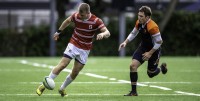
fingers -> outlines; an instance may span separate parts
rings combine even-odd
[[[145,61],[148,61],[149,60],[148,57],[143,56],[143,58],[141,58]]]
[[[143,57],[141,58],[145,61],[148,61],[149,59],[149,57],[145,54],[147,53],[142,54]]]
[[[60,36],[56,36],[56,35],[52,38],[56,41],[57,41],[59,37]]]
[[[120,45],[118,49],[119,52],[121,49],[122,48],[126,46],[126,45],[127,44],[124,43],[120,44]]]
[[[103,39],[103,35],[99,34],[98,33],[96,40],[100,40]]]
[[[123,46],[121,44],[118,49],[119,52]]]

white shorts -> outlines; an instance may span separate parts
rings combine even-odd
[[[64,56],[69,58],[74,59],[82,64],[86,64],[88,56],[90,52],[90,50],[84,50],[77,47],[70,43],[69,43],[67,47],[64,52]]]

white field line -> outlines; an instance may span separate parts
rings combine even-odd
[[[159,86],[151,85],[149,87],[162,89],[163,90],[172,90],[172,89],[165,87],[163,87]]]
[[[195,83],[193,82],[142,82],[140,83],[149,84],[190,84]],[[200,83],[200,82],[195,82],[196,83]]]
[[[112,82],[114,81],[108,82],[73,82],[74,85],[74,83],[77,84],[128,84],[126,83],[130,84],[130,82],[125,80],[121,81],[123,80],[119,80],[116,82]],[[20,84],[39,84],[42,82],[17,82]],[[169,84],[167,83],[174,84],[179,84],[178,82],[173,83],[175,82],[164,82],[161,84]],[[146,86],[148,85],[140,84],[143,82],[138,82],[137,85],[142,86]],[[58,84],[64,83],[62,82],[54,82]],[[157,88],[157,86],[151,86],[150,84],[150,87]],[[183,84],[185,83],[180,82],[180,84]],[[161,82],[158,82],[159,85]],[[155,82],[152,83],[157,84]],[[193,83],[188,83],[191,84]],[[187,82],[186,84],[188,84]]]
[[[130,83],[130,81],[124,80],[118,80],[118,82],[125,83]],[[138,83],[137,81],[137,85],[140,86],[147,86],[149,85]]]
[[[89,73],[85,73],[85,75],[97,78],[105,79],[109,79],[108,78],[107,76],[103,76],[95,74]]]
[[[54,66],[44,64],[34,63],[29,62],[25,60],[21,60],[20,63],[30,65],[37,67],[50,68],[51,70]],[[112,80],[116,80],[116,78],[110,78],[106,76],[97,75],[97,74],[88,73],[84,73],[80,72],[80,74],[82,74],[93,77],[97,78],[106,79]],[[160,89],[163,90],[173,90],[171,89],[166,87],[151,85],[150,86],[148,82],[148,84],[137,83],[138,86],[147,86]],[[124,80],[118,80],[118,82],[129,83],[130,83],[130,81]],[[65,72],[71,72],[71,70],[69,69],[64,69]],[[179,94],[181,91],[174,91],[174,92]],[[183,93],[186,95],[191,95],[191,93]],[[196,95],[192,93],[193,96],[198,96]]]
[[[189,95],[196,96],[200,96],[200,94],[191,93],[187,92],[178,91],[174,91],[179,94]]]
[[[68,94],[68,96],[123,96],[123,94],[93,94],[95,93],[89,94],[84,94],[86,93],[82,94]],[[193,96],[192,95],[184,94],[139,94],[139,96],[187,96],[185,95],[189,96]],[[39,96],[36,94],[0,94],[0,96]],[[45,95],[41,95],[44,96],[60,96],[60,94],[43,94]]]
[[[127,83],[121,82],[73,82],[73,84],[125,84]],[[37,84],[41,84],[41,82],[18,82],[18,84],[35,84],[33,85]],[[62,84],[64,82],[54,82],[57,84]]]

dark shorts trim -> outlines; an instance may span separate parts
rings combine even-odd
[[[73,58],[66,54],[62,54],[64,55],[62,56],[70,59],[74,59]]]
[[[73,58],[66,54],[62,54],[64,55],[62,56],[70,59],[74,59]],[[80,64],[84,65],[86,64],[81,63],[79,60],[75,59],[75,61],[79,62]]]
[[[79,62],[80,64],[84,65],[86,64],[81,63],[79,60],[75,59],[75,61]]]

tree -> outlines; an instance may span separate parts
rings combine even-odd
[[[165,13],[164,12],[164,16],[163,19],[159,25],[160,29],[161,34],[162,33],[166,26],[171,17],[173,12],[175,8],[177,3],[178,3],[178,0],[171,0],[171,1]]]

